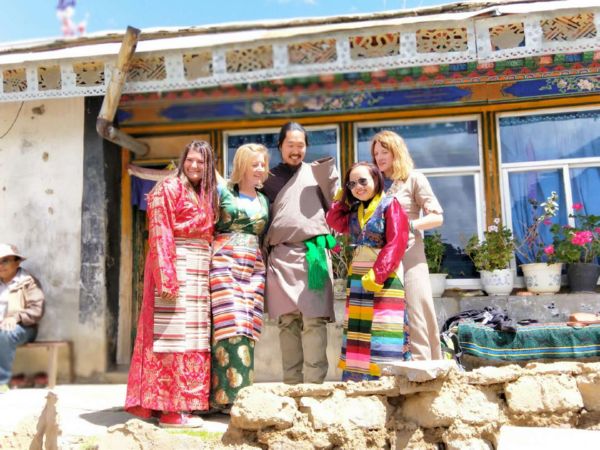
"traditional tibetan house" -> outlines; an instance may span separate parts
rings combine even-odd
[[[109,372],[115,365],[129,362],[141,293],[145,235],[144,194],[153,182],[153,170],[165,168],[192,138],[208,139],[217,151],[222,172],[228,173],[234,150],[243,142],[258,141],[270,147],[277,162],[276,135],[279,125],[294,118],[310,130],[309,160],[331,154],[343,172],[353,161],[369,159],[369,138],[380,129],[394,129],[406,138],[418,169],[426,173],[446,212],[441,232],[447,245],[446,267],[451,275],[450,287],[478,287],[477,273],[462,252],[466,239],[500,217],[517,233],[526,217],[529,197],[545,198],[552,189],[560,193],[560,220],[565,224],[572,202],[583,202],[591,213],[600,214],[600,2],[588,0],[552,1],[520,1],[458,2],[438,7],[360,15],[168,29],[143,30],[132,58],[115,119],[116,127],[150,148],[146,155],[135,154],[103,139],[96,131],[96,120],[114,70],[124,33],[100,33],[78,38],[13,43],[0,46],[0,169],[1,241],[16,243],[29,256],[28,267],[42,279],[49,301],[40,337],[74,341],[75,372],[81,379]]]

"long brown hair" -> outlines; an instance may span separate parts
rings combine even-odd
[[[372,140],[370,149],[373,162],[375,162],[374,153],[374,148],[376,143],[379,142],[381,146],[391,152],[393,157],[392,170],[392,174],[390,178],[393,180],[398,180],[406,181],[411,172],[414,168],[414,163],[403,138],[395,132],[388,130],[383,130],[375,135]]]
[[[349,180],[351,172],[356,168],[362,166],[367,167],[374,182],[374,196],[382,192],[384,188],[384,181],[383,174],[375,164],[363,161],[361,162],[354,163],[347,171],[344,178],[343,192],[341,200],[347,204],[351,204],[359,200],[352,194],[350,187],[346,186]]]
[[[179,159],[177,170],[177,175],[185,180],[198,195],[202,199],[206,199],[209,203],[216,222],[219,217],[219,198],[217,188],[217,180],[214,153],[212,147],[208,142],[201,140],[194,140],[185,147]],[[192,186],[184,172],[184,163],[190,151],[198,152],[204,158],[204,171],[201,179],[197,186]]]

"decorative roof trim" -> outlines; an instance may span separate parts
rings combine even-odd
[[[232,31],[200,36],[184,36],[140,42],[135,55],[139,66],[131,72],[123,93],[160,92],[333,73],[359,72],[398,68],[473,62],[481,63],[557,53],[578,53],[584,51],[600,51],[600,7],[572,7],[591,2],[579,0],[553,2],[486,5],[483,9],[439,15],[379,19],[316,25],[286,29]],[[104,95],[120,43],[102,43],[28,54],[29,61],[22,63],[25,53],[0,55],[0,102],[45,98]],[[358,36],[374,42],[357,53],[352,51],[352,40]],[[390,35],[399,35],[399,49],[388,41]],[[291,60],[290,47],[296,56]],[[95,73],[87,72],[93,66]],[[193,58],[202,53],[205,57]],[[203,75],[192,77],[190,73]],[[500,16],[491,17],[492,12]]]

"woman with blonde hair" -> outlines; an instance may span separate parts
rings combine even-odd
[[[149,249],[145,264],[143,298],[134,350],[129,372],[125,410],[142,418],[159,417],[159,425],[165,427],[202,427],[202,419],[191,415],[192,410],[208,410],[210,383],[210,294],[208,288],[208,276],[214,227],[218,203],[214,158],[210,144],[205,141],[192,141],[181,154],[177,172],[166,177],[155,186],[148,196],[148,209]]]
[[[261,144],[245,144],[237,149],[233,162],[233,169],[228,183],[222,182],[218,188],[220,199],[220,215],[215,227],[215,238],[209,278],[210,282],[213,330],[212,339],[212,369],[211,406],[227,410],[233,402],[240,389],[253,383],[254,373],[254,347],[261,334],[264,305],[265,268],[259,242],[268,222],[269,203],[267,197],[257,191],[268,177],[268,150]]]
[[[403,138],[392,131],[386,130],[378,133],[373,137],[371,144],[371,154],[373,161],[384,174],[385,178],[387,193],[396,197],[409,217],[410,231],[408,247],[403,260],[405,293],[408,313],[408,323],[410,330],[410,342],[413,359],[418,360],[442,359],[438,326],[432,296],[427,264],[425,256],[422,231],[438,227],[443,224],[443,210],[424,175],[414,170],[414,163]]]

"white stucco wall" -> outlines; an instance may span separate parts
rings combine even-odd
[[[86,376],[105,369],[105,324],[80,324],[78,316],[80,268],[81,211],[83,175],[84,98],[76,98],[25,102],[12,129],[0,141],[0,241],[16,244],[28,259],[22,265],[40,279],[46,296],[46,313],[40,327],[39,339],[68,339],[75,343],[75,370],[77,375]],[[14,121],[21,102],[0,104],[0,136],[5,133]],[[45,358],[35,356],[24,361],[19,355],[14,367],[17,372],[22,364],[28,368],[27,372],[45,369]]]

